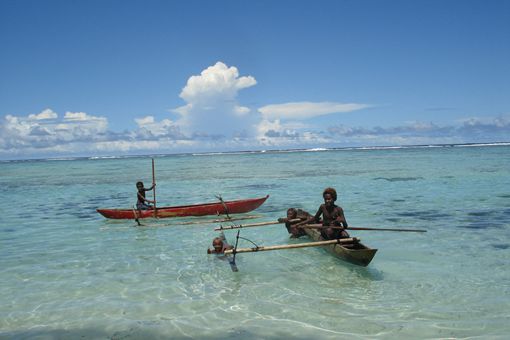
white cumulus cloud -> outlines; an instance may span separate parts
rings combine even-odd
[[[63,123],[58,125],[58,129],[67,131],[74,135],[75,134],[91,136],[95,134],[98,134],[107,132],[108,126],[108,122],[107,118],[94,116],[83,112],[66,112],[64,116]]]
[[[55,119],[59,116],[58,115],[50,109],[46,109],[44,110],[38,114],[30,114],[28,117],[28,119],[33,120],[38,120]]]
[[[250,76],[239,77],[239,73],[236,67],[229,67],[220,61],[215,64],[202,71],[200,75],[191,76],[188,80],[186,85],[181,92],[180,97],[189,103],[199,102],[205,99],[218,96],[224,99],[234,99],[236,96],[238,91],[244,88],[250,87],[256,84],[256,79]]]
[[[93,116],[80,112],[76,113],[70,112],[65,113],[64,118],[59,120],[57,113],[47,109],[37,114],[31,114],[27,116],[20,116],[6,115],[0,130],[0,146],[4,151],[27,148],[32,149],[39,149],[56,148],[60,145],[69,143],[82,142],[101,139],[103,134],[107,133],[108,127],[108,123],[106,118]]]
[[[177,140],[184,140],[188,138],[181,134],[180,129],[172,120],[168,119],[164,119],[158,122],[153,116],[146,116],[146,117],[135,119],[136,124],[138,125],[137,138],[150,139],[169,138]]]
[[[175,122],[186,132],[191,135],[232,137],[250,129],[254,123],[250,108],[240,105],[237,101],[238,91],[254,86],[257,82],[253,76],[240,76],[237,68],[233,66],[229,67],[220,61],[205,69],[198,75],[194,75],[189,78],[186,85],[181,91],[180,96],[187,104],[173,110],[182,117]]]

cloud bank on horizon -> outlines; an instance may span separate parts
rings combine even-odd
[[[508,114],[490,118],[468,117],[450,126],[439,126],[433,123],[411,122],[392,127],[351,127],[340,124],[318,127],[313,123],[319,116],[351,114],[357,110],[360,115],[373,105],[366,103],[312,102],[306,101],[269,104],[257,108],[244,105],[238,99],[238,93],[257,85],[257,80],[252,75],[240,76],[238,68],[219,62],[206,68],[198,75],[191,75],[179,95],[185,104],[171,111],[179,116],[176,120],[166,119],[157,122],[153,116],[143,116],[135,119],[136,128],[130,131],[116,132],[109,128],[108,117],[96,117],[93,113],[77,112],[65,112],[62,117],[50,108],[43,109],[40,113],[30,113],[25,116],[6,115],[2,118],[0,128],[0,158],[36,158],[41,157],[190,152],[229,151],[252,149],[357,146],[492,142],[507,139],[510,134],[510,120]]]

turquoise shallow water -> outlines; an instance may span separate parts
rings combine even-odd
[[[98,207],[131,207],[135,201],[135,181],[151,182],[151,158],[54,160],[0,163],[0,181],[5,196],[0,216],[0,338],[45,339],[63,338],[120,339],[159,338],[327,339],[350,338],[506,338],[510,332],[510,146],[488,146],[367,150],[342,150],[307,152],[162,156],[156,157],[157,195],[160,204],[175,205],[214,201],[217,194],[232,199],[271,195],[264,205],[250,214],[260,216],[255,222],[281,218],[290,205],[314,212],[320,203],[322,190],[327,186],[336,186],[350,226],[428,229],[426,234],[359,231],[350,233],[379,251],[368,268],[352,266],[317,248],[243,254],[236,256],[240,271],[233,274],[227,262],[206,253],[218,223],[185,224],[205,218],[145,220],[146,227],[135,227],[135,222],[106,220],[94,211]],[[240,234],[260,245],[288,244],[307,240],[290,240],[283,226],[244,229]],[[228,231],[224,233],[233,243],[236,232]],[[244,241],[239,246],[252,246]]]

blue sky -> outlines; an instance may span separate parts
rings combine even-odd
[[[480,143],[510,140],[510,1],[321,1],[52,1],[0,0],[0,159],[53,157],[330,147],[454,143]]]

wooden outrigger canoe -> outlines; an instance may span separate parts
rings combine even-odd
[[[118,209],[96,209],[100,214],[107,218],[114,219],[135,219],[155,217],[160,218],[215,215],[230,214],[246,213],[258,208],[260,206],[266,201],[269,196],[269,195],[259,198],[238,200],[199,204],[181,206],[161,207],[157,207],[155,215],[153,210]]]
[[[353,264],[361,266],[368,266],[378,249],[373,249],[366,246],[359,242],[348,244],[336,244],[328,245],[324,246],[329,252],[341,259]],[[303,228],[307,235],[315,241],[322,241],[320,230],[311,228]]]

